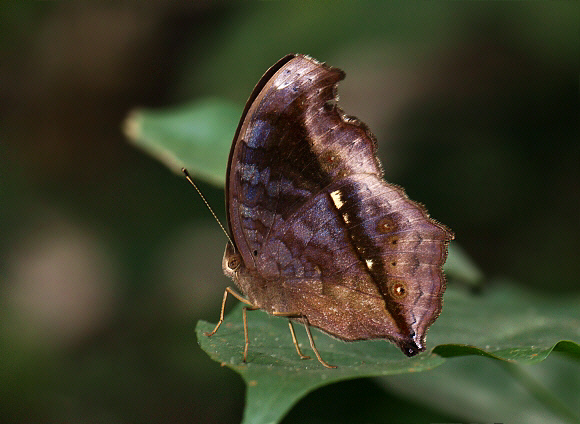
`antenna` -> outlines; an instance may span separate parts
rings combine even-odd
[[[189,183],[193,186],[201,198],[220,227],[226,236],[232,246],[235,246],[229,235],[213,210],[206,199],[192,179],[186,168],[182,168],[181,170],[185,175],[185,177]]]

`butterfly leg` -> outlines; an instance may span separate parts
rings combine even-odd
[[[323,360],[314,343],[314,341],[310,331],[309,325],[307,317],[301,314],[295,313],[281,313],[280,312],[272,314],[278,316],[294,317],[300,320],[304,324],[309,340],[311,346],[319,362],[324,366],[328,368],[338,368],[335,366],[329,364]],[[305,359],[299,348],[293,328],[292,324],[290,322],[290,327],[292,338],[299,355],[300,355],[301,359]]]
[[[244,338],[245,342],[243,356],[243,363],[247,362],[247,354],[249,346],[249,339],[247,321],[247,311],[250,310],[250,311],[260,309],[255,307],[249,306],[251,307],[243,307],[242,312],[243,323],[244,333]]]
[[[305,327],[310,343],[311,347],[313,350],[319,362],[324,366],[328,368],[337,368],[337,366],[331,365],[324,361],[315,346],[313,338],[311,334],[311,333],[308,321],[306,316],[302,316],[302,321]]]
[[[288,322],[291,334],[292,339],[297,352],[301,359],[310,359],[310,357],[302,354],[302,353],[299,346],[291,320],[288,320]]]
[[[216,326],[213,331],[209,332],[205,332],[204,335],[209,337],[214,335],[216,333],[223,322],[224,319],[225,307],[228,294],[230,294],[240,301],[252,307],[254,306],[248,300],[244,298],[228,286],[224,292],[220,315],[220,318]],[[246,332],[247,334],[246,328],[244,326]]]

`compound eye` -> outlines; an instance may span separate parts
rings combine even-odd
[[[239,268],[241,264],[241,260],[238,254],[228,260],[227,264],[228,268],[232,271],[234,271]]]

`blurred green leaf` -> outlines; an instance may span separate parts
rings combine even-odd
[[[547,360],[533,366],[527,366],[501,361],[487,360],[477,357],[459,357],[428,373],[423,373],[384,377],[375,380],[389,392],[434,408],[438,411],[462,417],[464,422],[495,422],[537,424],[550,423],[578,423],[580,414],[580,380],[578,376],[578,362],[564,358],[562,355],[551,355]]]
[[[456,241],[450,243],[448,251],[449,251],[448,258],[444,265],[444,270],[448,278],[458,282],[464,283],[466,286],[475,288],[480,286],[483,283],[484,277],[483,273]]]
[[[250,346],[247,364],[242,363],[243,329],[240,304],[231,312],[216,335],[208,339],[203,333],[212,330],[215,325],[200,321],[196,330],[200,346],[215,360],[241,374],[247,385],[247,403],[244,422],[262,423],[279,421],[294,403],[309,392],[326,384],[353,378],[411,373],[428,370],[444,364],[446,357],[472,355],[486,356],[520,364],[529,364],[541,361],[554,349],[563,351],[580,360],[580,346],[575,342],[565,340],[580,340],[580,318],[577,311],[580,298],[548,299],[544,296],[532,295],[507,284],[493,286],[482,295],[473,295],[451,286],[446,293],[444,311],[429,333],[428,342],[434,349],[412,358],[407,358],[393,345],[380,341],[345,343],[316,332],[317,346],[323,358],[330,363],[338,365],[338,369],[326,369],[315,360],[304,361],[299,359],[292,343],[286,321],[260,312],[249,313]],[[309,344],[303,336],[300,343],[305,347]]]
[[[124,124],[124,133],[134,144],[162,162],[175,172],[179,172],[185,166],[193,175],[223,187],[229,151],[242,108],[222,99],[209,98],[176,107],[172,109],[156,110],[139,109],[131,112]]]

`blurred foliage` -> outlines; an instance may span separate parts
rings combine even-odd
[[[0,170],[0,422],[237,422],[242,416],[244,388],[240,378],[210,360],[196,345],[194,330],[198,319],[215,320],[226,281],[219,267],[225,239],[187,183],[125,142],[120,126],[130,109],[168,107],[206,97],[219,97],[242,107],[254,84],[268,67],[288,52],[304,52],[347,71],[347,78],[340,86],[342,108],[366,122],[377,136],[387,179],[405,187],[410,197],[426,204],[433,216],[451,226],[465,251],[489,276],[508,275],[525,287],[577,296],[580,265],[578,254],[580,194],[576,188],[580,177],[578,74],[580,55],[578,2],[413,2],[368,2],[240,3],[218,2],[151,2],[83,3],[5,2],[1,3]],[[519,414],[525,410],[539,418],[548,413],[538,398],[539,388],[524,378],[502,378],[517,372],[481,358],[457,358],[464,366],[443,366],[416,376],[390,376],[374,382],[347,382],[325,388],[301,400],[285,422],[350,421],[346,405],[366,407],[358,416],[372,422],[489,421],[532,422]],[[544,363],[523,369],[570,407],[578,390],[578,362],[552,355]],[[223,191],[200,181],[204,194],[223,218]],[[391,420],[395,407],[409,414]],[[328,398],[335,399],[341,408],[328,407]]]
[[[233,104],[224,100],[213,98],[208,98],[176,108],[162,111],[140,110],[135,111],[126,119],[124,127],[126,136],[138,146],[162,162],[175,172],[181,172],[182,168],[187,167],[197,177],[213,183],[220,187],[224,186],[227,161],[231,144],[230,140],[239,120],[240,112]]]

